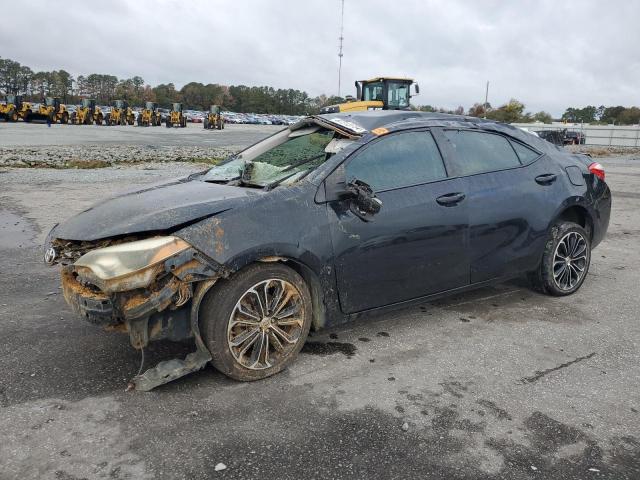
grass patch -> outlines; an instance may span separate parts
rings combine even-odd
[[[94,169],[110,167],[112,163],[102,160],[78,160],[74,159],[68,161],[64,164],[64,168],[87,169]]]
[[[225,158],[212,157],[210,158],[188,158],[181,160],[176,160],[178,161],[182,161],[190,163],[205,164],[205,165],[214,166],[219,165]]]

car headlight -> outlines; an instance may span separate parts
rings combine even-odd
[[[154,265],[190,247],[188,243],[176,237],[165,236],[130,242],[93,250],[80,257],[73,265],[87,267],[99,278],[103,280],[109,280],[133,273]]]

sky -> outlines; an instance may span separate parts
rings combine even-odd
[[[479,0],[345,0],[343,62],[341,95],[355,94],[354,81],[382,75],[412,77],[420,84],[420,95],[412,99],[413,104],[457,108],[484,102],[486,81],[490,81],[489,102],[496,107],[516,97],[532,112],[543,110],[559,116],[568,106],[603,105],[640,105],[640,1],[630,0]],[[178,88],[190,81],[231,85],[269,86],[305,90],[312,96],[338,94],[338,50],[340,31],[340,0],[4,0],[2,7],[2,27],[0,31],[0,58],[10,58],[37,71],[63,68],[73,74],[106,73],[125,79],[139,74],[150,85],[173,82]]]

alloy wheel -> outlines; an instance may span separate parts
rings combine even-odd
[[[259,282],[250,288],[241,296],[230,315],[227,331],[228,346],[235,360],[243,367],[254,370],[267,369],[282,362],[295,347],[300,339],[304,323],[304,306],[300,292],[293,284],[281,279],[270,279]]]
[[[564,291],[572,290],[582,279],[586,273],[588,250],[587,240],[578,232],[570,232],[561,238],[556,247],[553,260],[553,273],[554,281],[558,288]]]

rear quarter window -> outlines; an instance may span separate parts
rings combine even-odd
[[[455,162],[461,175],[469,175],[500,170],[517,167],[521,165],[520,161],[509,141],[501,135],[481,132],[461,130],[445,130],[444,134],[451,143],[455,151]]]
[[[539,157],[540,153],[524,145],[514,141],[510,141],[519,158],[521,163],[525,165],[531,163]]]

